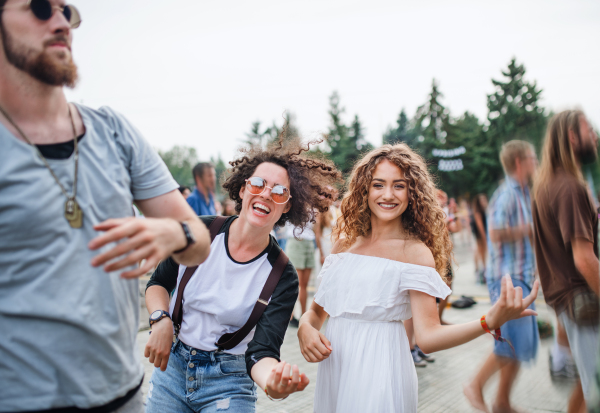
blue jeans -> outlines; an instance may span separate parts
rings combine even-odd
[[[254,413],[257,399],[256,386],[246,371],[244,355],[234,355],[225,353],[209,352],[195,349],[178,340],[172,347],[167,369],[163,372],[156,367],[150,380],[147,401],[146,413],[191,413],[195,412],[208,413],[227,412],[238,413]]]

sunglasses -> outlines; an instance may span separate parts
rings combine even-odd
[[[271,191],[271,198],[275,204],[284,204],[289,201],[292,197],[288,188],[282,185],[276,185],[272,187],[267,186],[266,180],[260,177],[251,177],[245,181],[248,192],[254,195],[261,195],[268,187]]]
[[[65,18],[73,29],[78,28],[80,25],[82,20],[79,12],[75,6],[71,5],[66,5],[63,7],[52,5],[49,0],[28,0],[25,6],[29,8],[37,19],[44,21],[49,20],[53,15],[55,10],[62,12]],[[9,8],[5,6],[3,9]]]

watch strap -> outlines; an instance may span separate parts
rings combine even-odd
[[[183,230],[184,234],[186,238],[186,246],[183,248],[173,252],[175,254],[181,253],[182,252],[186,250],[190,245],[194,244],[196,240],[195,239],[192,234],[187,222],[183,221],[180,224]]]

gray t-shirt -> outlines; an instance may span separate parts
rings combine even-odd
[[[83,212],[83,228],[72,229],[64,217],[65,196],[32,147],[17,139],[0,123],[0,412],[45,409],[69,406],[87,408],[102,405],[124,395],[141,382],[143,372],[135,342],[139,317],[139,297],[138,280],[121,280],[120,272],[107,273],[90,265],[90,260],[100,252],[88,250],[88,242],[99,234],[92,226],[107,219],[132,216],[132,201],[153,198],[169,192],[178,187],[162,160],[141,135],[125,118],[106,107],[96,110],[77,105],[87,131],[78,146],[80,151],[77,198]],[[74,165],[73,156],[64,160],[48,160],[67,192],[72,193]],[[103,252],[115,244],[104,247]]]

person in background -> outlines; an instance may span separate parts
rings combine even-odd
[[[448,204],[448,197],[447,193],[439,189],[436,192],[436,197],[445,215],[446,228],[450,234],[457,232],[458,228],[456,217],[450,212]],[[438,310],[440,321],[443,325],[447,324],[442,317],[445,310],[449,302],[449,296],[443,298],[438,297]],[[448,261],[448,272],[445,281],[449,288],[452,288],[453,275],[453,270],[451,260]]]
[[[319,253],[320,266],[322,266],[326,257],[330,254],[332,246],[331,236],[333,227],[339,215],[339,211],[332,203],[327,212],[317,215],[316,220],[316,224],[314,227],[315,236]]]
[[[301,315],[306,311],[308,293],[307,292],[308,285],[311,273],[315,265],[315,247],[316,241],[314,229],[314,222],[309,222],[303,228],[295,227],[291,228],[291,234],[288,238],[285,251],[298,273],[299,283],[299,295],[298,299],[301,306]],[[291,327],[298,327],[298,320],[293,316],[290,321]]]
[[[231,216],[236,215],[235,206],[235,202],[229,198],[227,198],[223,203],[223,215],[226,216]]]
[[[535,275],[535,260],[532,243],[533,227],[529,190],[537,165],[537,159],[532,145],[525,141],[511,140],[503,145],[500,154],[500,159],[506,175],[504,183],[496,190],[490,202],[488,217],[490,256],[487,272],[487,281],[491,302],[495,303],[499,300],[503,279],[510,276],[515,287],[520,287],[525,295],[529,295],[533,290]],[[493,351],[486,360],[473,380],[463,388],[467,399],[476,410],[488,412],[482,393],[486,383],[496,372],[500,371],[500,380],[496,397],[492,410],[495,413],[510,412],[514,411],[510,403],[510,394],[520,368],[521,363],[536,360],[539,338],[536,316],[531,316],[507,322],[502,328],[501,333],[512,344],[496,341]],[[530,309],[535,310],[533,302]]]
[[[487,198],[485,194],[478,194],[473,198],[472,205],[472,215],[471,228],[476,240],[476,246],[474,258],[475,259],[476,277],[477,281],[481,283],[485,283],[485,272],[487,257],[487,223],[486,212],[488,204]]]
[[[140,363],[136,339],[139,323],[139,278],[166,258],[185,265],[199,265],[209,256],[209,232],[177,190],[178,186],[162,160],[140,133],[124,116],[107,107],[96,109],[67,102],[64,87],[75,87],[78,73],[73,57],[72,41],[81,18],[76,8],[58,0],[46,1],[0,0],[0,189],[0,370],[0,412],[102,412],[143,413],[142,379],[144,370]],[[144,214],[145,219],[134,218],[133,203]]]
[[[589,124],[583,112],[576,110],[568,110],[555,115],[549,122],[542,151],[541,168],[534,185],[533,216],[536,234],[535,246],[540,278],[546,303],[555,310],[564,327],[580,379],[569,401],[569,413],[586,411],[586,402],[591,410],[598,410],[598,399],[592,400],[592,389],[597,396],[598,388],[591,383],[597,383],[596,355],[598,350],[598,297],[600,290],[600,264],[598,258],[598,213],[581,172],[582,165],[596,162],[598,137]]]
[[[195,189],[187,199],[188,203],[199,216],[208,215],[215,215],[217,214],[215,206],[214,195],[216,187],[216,174],[214,166],[208,162],[201,162],[194,167],[192,172],[196,185]]]
[[[179,189],[179,191],[186,200],[190,196],[191,192],[190,188],[186,186],[180,186]]]

